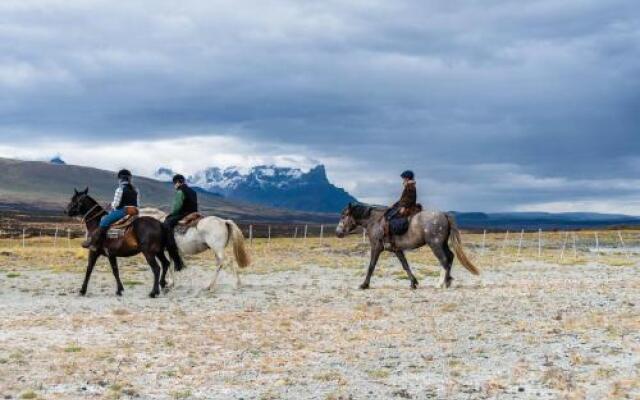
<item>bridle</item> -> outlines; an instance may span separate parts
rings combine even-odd
[[[89,218],[87,218],[91,212],[93,212],[96,208],[100,207],[99,204],[93,204],[95,205],[88,210],[81,219],[82,223],[86,223],[96,218],[101,213],[96,213],[96,214]]]
[[[344,228],[346,224],[345,222],[346,220],[350,226],[351,224],[351,226],[348,232],[345,233],[350,233],[357,228],[358,225],[354,217],[349,212],[347,215],[343,214],[341,219],[340,224]]]

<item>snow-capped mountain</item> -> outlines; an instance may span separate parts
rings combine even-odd
[[[340,211],[348,202],[356,200],[344,190],[335,186],[329,182],[324,165],[318,165],[306,173],[299,169],[263,165],[251,168],[247,173],[242,173],[238,168],[232,167],[222,169],[215,166],[195,173],[187,178],[189,184],[210,192],[219,194],[230,199],[234,199],[282,208],[307,211],[330,212]],[[174,172],[167,168],[159,168],[155,175],[156,179],[170,181]]]
[[[61,158],[62,157],[58,155],[49,160],[49,161],[51,164],[62,165],[66,165],[66,162]]]

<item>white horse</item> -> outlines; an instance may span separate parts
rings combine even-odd
[[[217,268],[213,279],[208,287],[208,290],[214,290],[219,273],[225,263],[224,248],[231,242],[233,246],[233,250],[237,266],[232,261],[231,264],[236,280],[236,289],[240,288],[241,282],[237,267],[244,268],[250,264],[250,259],[244,245],[244,237],[242,232],[236,224],[230,220],[226,220],[213,216],[209,216],[198,221],[196,226],[190,228],[184,233],[175,233],[175,238],[178,248],[182,254],[189,255],[193,255],[201,253],[209,249],[213,250]],[[151,216],[163,222],[167,214],[157,208],[140,208],[140,216]],[[174,274],[174,265],[170,267],[171,281],[171,287],[175,281]]]

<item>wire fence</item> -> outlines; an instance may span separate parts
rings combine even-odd
[[[640,256],[640,230],[531,231],[486,231],[463,232],[463,240],[468,251],[475,257],[490,258],[491,262],[515,261],[529,259],[541,259],[561,262],[579,258],[596,259],[606,256],[613,256],[636,259]],[[326,246],[329,252],[333,246],[352,246],[352,250],[366,256],[368,252],[368,238],[363,230],[356,231],[346,239],[338,242],[335,236],[336,224],[239,224],[250,247],[255,243],[264,248],[268,249],[272,241],[285,238],[292,240],[287,249],[297,252],[305,251],[305,245],[314,246]],[[57,248],[72,247],[74,239],[85,237],[86,231],[78,225],[49,224],[45,226],[0,226],[0,248],[52,247]]]

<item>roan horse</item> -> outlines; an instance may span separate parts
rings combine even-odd
[[[106,238],[104,248],[97,251],[89,251],[88,263],[84,280],[80,293],[82,295],[86,295],[88,283],[97,259],[102,255],[107,256],[117,283],[116,295],[121,296],[124,289],[119,276],[117,257],[129,257],[142,253],[150,266],[154,275],[154,282],[150,297],[156,297],[160,292],[160,287],[164,288],[166,284],[166,274],[171,264],[164,254],[168,233],[161,223],[154,218],[144,217],[138,217],[131,224],[130,230],[125,231],[123,237],[113,238]],[[94,199],[88,196],[88,188],[83,191],[74,190],[74,194],[64,213],[71,217],[81,217],[89,235],[97,229],[101,218],[107,213]],[[179,254],[176,248],[167,249],[173,261],[179,260]],[[160,260],[162,267],[162,276],[160,272],[160,267],[156,259]]]
[[[367,231],[371,247],[371,256],[366,278],[360,286],[361,289],[369,289],[370,281],[381,253],[386,250],[393,252],[400,261],[410,280],[412,289],[417,289],[418,281],[412,272],[403,251],[428,245],[440,263],[443,269],[438,287],[447,289],[452,284],[451,269],[455,254],[463,266],[472,274],[478,275],[479,271],[468,258],[464,252],[459,231],[456,226],[452,216],[442,212],[423,211],[415,215],[411,219],[408,231],[403,235],[394,237],[395,248],[385,247],[384,242],[384,216],[385,208],[350,203],[342,212],[339,224],[336,230],[336,234],[340,239],[360,226]],[[449,239],[454,251],[453,253],[449,247]]]
[[[233,246],[233,250],[236,262],[238,267],[243,268],[247,267],[250,263],[250,258],[244,246],[244,237],[242,232],[236,224],[230,220],[226,220],[213,216],[208,216],[199,220],[195,226],[188,228],[185,232],[181,232],[178,227],[175,232],[175,237],[178,248],[182,254],[193,255],[201,253],[211,248],[215,258],[217,268],[214,277],[208,287],[208,290],[214,290],[220,271],[224,267],[225,261],[224,249],[231,242]],[[140,215],[152,217],[160,221],[164,220],[166,214],[160,210],[155,208],[141,208]],[[238,271],[235,264],[231,262],[232,269],[236,279],[236,289],[241,286],[241,282]],[[173,269],[170,270],[172,283],[174,282]]]

